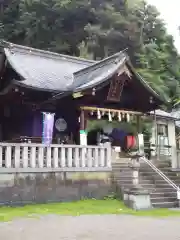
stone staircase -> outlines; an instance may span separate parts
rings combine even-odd
[[[173,208],[178,206],[177,199],[177,195],[176,190],[172,187],[163,179],[152,169],[145,163],[142,163],[140,168],[139,175],[139,182],[144,188],[149,190],[152,204],[154,208]],[[113,174],[114,180],[118,188],[123,192],[123,189],[131,188],[132,184],[132,171],[130,167],[129,168],[130,159],[125,159],[127,160],[116,163],[113,163]],[[180,185],[180,177],[176,173],[171,171],[171,168],[169,162],[162,162],[155,166],[157,167],[170,179],[177,185]]]

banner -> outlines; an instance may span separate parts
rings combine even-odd
[[[42,143],[46,145],[50,145],[52,142],[53,135],[54,119],[55,113],[50,113],[45,112],[41,113],[43,114],[43,130],[42,139]]]

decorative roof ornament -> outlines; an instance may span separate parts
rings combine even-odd
[[[149,100],[149,101],[152,105],[154,102],[154,100],[152,96],[151,96]]]
[[[96,89],[94,87],[92,90],[92,95],[95,96],[96,94]]]
[[[122,75],[124,72],[130,79],[132,76],[132,74],[127,67],[125,63],[124,62],[123,66],[120,67],[118,71],[118,76]]]

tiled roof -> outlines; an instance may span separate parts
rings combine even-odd
[[[24,80],[18,83],[23,84],[28,87],[37,88],[44,90],[57,91],[66,91],[70,89],[72,85],[74,80],[73,73],[89,66],[94,62],[86,60],[59,54],[34,49],[26,47],[23,47],[18,45],[10,44],[9,47],[4,48],[5,54],[10,64],[13,68],[21,77]]]
[[[173,113],[174,112],[169,113],[159,109],[158,109],[156,110],[154,111],[156,112],[152,111],[150,113],[151,115],[155,115],[153,114],[155,113],[157,117],[165,118],[168,119],[172,119],[176,121],[180,119],[180,113],[179,116]]]
[[[124,62],[126,57],[122,52],[116,54],[101,61],[97,62],[69,56],[35,49],[14,44],[6,43],[4,50],[5,54],[10,64],[13,68],[21,77],[22,81],[15,82],[18,84],[22,84],[28,87],[41,89],[44,90],[63,92],[68,91],[74,91],[90,87],[100,83],[106,80],[114,74],[117,70]]]
[[[113,74],[120,70],[124,65],[126,61],[126,57],[124,53],[120,51],[120,53],[114,55],[90,66],[75,73],[74,74],[74,80],[75,78],[74,85],[75,83],[74,89],[75,91],[79,91],[85,89],[91,88],[106,81],[111,77],[113,76]]]
[[[176,108],[178,109],[174,109],[171,113],[171,115],[175,118],[179,120],[176,120],[176,126],[179,127],[180,127],[180,109]]]
[[[3,51],[8,61],[14,70],[21,76],[21,80],[16,78],[15,83],[18,84],[23,85],[26,87],[47,91],[62,93],[69,92],[75,92],[90,88],[98,85],[106,81],[118,71],[125,66],[146,89],[153,96],[160,102],[163,103],[163,101],[157,93],[137,74],[130,63],[127,55],[123,51],[115,54],[103,60],[98,62],[69,56],[31,48],[18,45],[6,42],[1,43],[3,47]]]

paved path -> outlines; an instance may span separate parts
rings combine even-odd
[[[180,238],[180,218],[169,218],[163,219],[149,218],[129,216],[106,215],[104,216],[81,216],[77,217],[55,216],[45,216],[38,219],[24,219],[16,220],[10,223],[0,223],[0,239],[5,240],[75,240],[121,240],[119,239],[128,240],[179,240]]]

